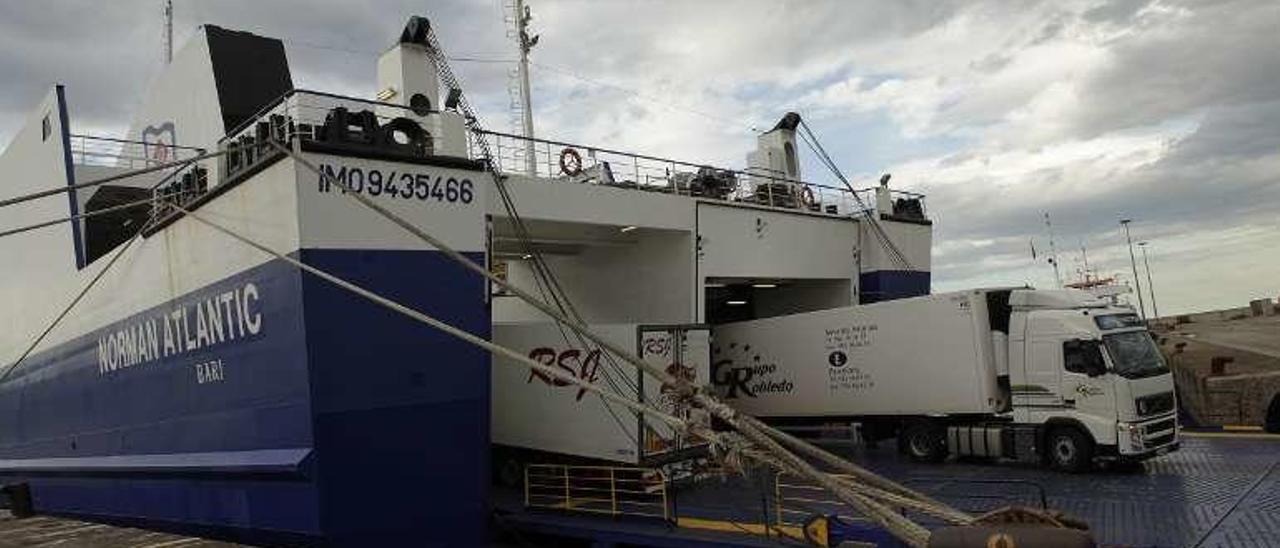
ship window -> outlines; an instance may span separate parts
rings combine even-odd
[[[790,142],[786,142],[784,145],[785,158],[787,173],[788,177],[796,177],[798,174],[798,170],[796,153],[794,145]]]
[[[42,120],[42,141],[46,141],[52,133],[52,128],[50,118],[47,113]]]

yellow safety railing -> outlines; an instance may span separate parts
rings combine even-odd
[[[810,535],[804,530],[813,518],[820,516],[838,516],[843,522],[871,522],[865,518],[840,513],[848,511],[848,506],[817,485],[804,479],[792,477],[782,471],[775,475],[774,514],[775,526],[778,530],[799,529],[803,537],[822,546],[826,545],[825,539],[809,539]],[[833,475],[840,478],[851,478],[845,475]]]
[[[552,464],[530,464],[525,467],[525,507],[540,508],[621,516],[660,518],[666,521],[671,520],[667,489],[667,477],[661,470],[641,467],[583,466]]]

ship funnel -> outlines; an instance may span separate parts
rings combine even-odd
[[[377,66],[378,101],[409,107],[410,111],[399,114],[386,113],[387,115],[410,117],[425,125],[431,112],[439,110],[439,84],[435,59],[430,50],[427,39],[430,26],[425,18],[414,16],[409,19],[398,41],[379,58]]]
[[[397,42],[380,57],[377,64],[377,99],[383,102],[408,108],[380,107],[377,115],[387,118],[405,117],[416,121],[431,134],[434,155],[466,157],[465,128],[462,116],[454,112],[444,112],[440,100],[440,87],[436,54],[431,48],[429,38],[431,27],[428,19],[415,15],[408,20]]]
[[[799,180],[801,175],[796,146],[796,130],[801,122],[800,114],[789,111],[771,130],[762,134],[758,138],[757,149],[747,156],[748,171],[754,175],[790,180]]]

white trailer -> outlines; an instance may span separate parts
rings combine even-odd
[[[491,438],[495,446],[495,471],[504,482],[514,483],[524,462],[568,459],[642,465],[662,463],[699,450],[702,446],[682,438],[665,424],[654,421],[571,384],[525,367],[513,367],[506,358],[493,356]],[[573,332],[550,323],[495,323],[492,335],[493,342],[516,350],[536,361],[556,367],[606,389],[680,417],[710,425],[707,414],[679,405],[658,382],[645,378],[637,368],[610,356],[595,344],[585,344]],[[709,383],[709,327],[694,325],[607,324],[590,326],[592,330],[620,347],[633,349],[642,359],[701,385]]]
[[[1061,469],[1081,470],[1097,459],[1145,459],[1178,447],[1172,378],[1145,328],[1130,308],[1114,306],[1078,291],[1007,289],[971,290],[715,326],[711,376],[721,395],[742,411],[780,423],[858,421],[870,438],[897,435],[902,452],[921,460],[940,460],[949,454],[1045,461]]]

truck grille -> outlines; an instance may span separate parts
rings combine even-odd
[[[1174,418],[1168,418],[1170,419],[1163,420],[1146,425],[1144,429],[1145,436],[1149,436],[1153,434],[1174,430],[1176,422]]]
[[[1174,433],[1171,432],[1167,434],[1146,440],[1146,447],[1151,448],[1157,448],[1170,443],[1174,441],[1175,437]]]
[[[1174,406],[1174,396],[1173,391],[1151,395],[1136,399],[1138,416],[1148,416],[1162,414],[1173,410]]]

